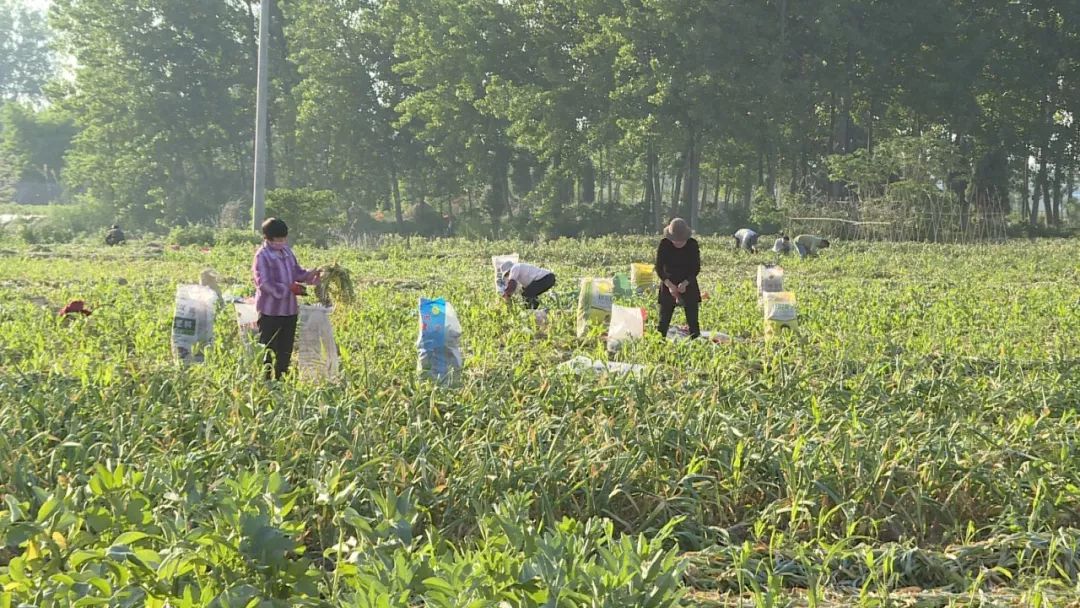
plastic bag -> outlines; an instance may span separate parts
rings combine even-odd
[[[172,333],[172,350],[177,359],[185,364],[204,362],[203,351],[213,343],[213,328],[215,316],[215,307],[218,297],[216,293],[207,286],[183,284],[177,286]]]
[[[559,365],[559,369],[567,371],[576,372],[590,371],[599,373],[604,372],[622,374],[628,374],[641,375],[647,368],[642,365],[617,362],[606,362],[598,360],[593,360],[584,356],[577,356]]]
[[[252,345],[257,342],[259,333],[258,326],[258,319],[259,315],[255,306],[254,298],[248,298],[244,299],[236,298],[232,301],[237,320],[239,334],[242,342],[248,351],[252,350]]]
[[[700,338],[705,341],[720,345],[732,343],[733,339],[730,335],[722,332],[702,331],[700,334]],[[675,341],[690,340],[690,334],[688,326],[673,326],[668,329],[667,339]]]
[[[502,264],[508,261],[515,264],[519,262],[519,257],[517,253],[505,255],[495,256],[491,258],[495,274],[495,289],[500,296],[505,292],[506,286],[506,282],[501,271]]]
[[[612,279],[582,278],[580,284],[577,309],[576,328],[577,337],[583,337],[587,332],[590,325],[606,326],[610,319],[612,304],[612,296],[614,288]]]
[[[419,335],[417,343],[418,353],[418,372],[442,383],[450,380],[462,369],[463,359],[460,343],[462,329],[454,308],[443,299],[431,299],[421,298],[419,302]]]
[[[632,308],[613,304],[612,307],[607,340],[607,347],[609,352],[614,352],[621,346],[624,341],[632,339],[641,339],[644,335],[647,313],[644,308]]]
[[[628,275],[624,274],[617,274],[613,277],[614,295],[621,298],[626,297],[630,297],[634,295],[635,291]]]
[[[760,299],[763,293],[770,292],[783,292],[784,271],[782,267],[773,264],[758,265],[757,278],[757,290]]]
[[[657,285],[657,278],[654,272],[654,265],[646,263],[632,263],[630,267],[630,280],[633,287],[639,294],[654,289]]]
[[[333,308],[319,305],[299,305],[297,352],[297,362],[300,375],[310,379],[337,379],[339,372],[340,353],[334,337],[330,317]]]

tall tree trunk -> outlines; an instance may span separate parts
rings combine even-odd
[[[686,166],[684,157],[683,162],[679,163],[678,169],[673,183],[670,213],[671,217],[680,217],[679,204],[681,200],[681,195]]]
[[[721,182],[720,160],[718,158],[717,160],[714,183],[713,202],[714,207],[719,213],[720,209],[720,199],[719,201]]]
[[[582,202],[590,205],[596,202],[596,171],[591,159],[586,158],[583,163],[580,173],[580,180],[581,198]]]
[[[687,148],[687,159],[686,182],[684,186],[684,209],[689,215],[689,221],[692,229],[699,230],[699,223],[698,190],[700,178],[700,155],[698,141],[698,134],[695,128],[691,125],[689,129]]]
[[[1061,159],[1059,158],[1054,167],[1054,174],[1052,186],[1052,211],[1051,215],[1054,226],[1060,226],[1061,222],[1061,203],[1062,197],[1063,173],[1061,166]]]
[[[741,205],[745,213],[749,213],[751,211],[751,207],[753,192],[753,181],[752,168],[748,165],[746,165],[744,171]]]
[[[1020,211],[1021,217],[1025,219],[1029,217],[1030,176],[1029,164],[1030,154],[1025,147],[1023,159],[1023,175],[1021,195],[1021,207]]]
[[[599,183],[597,199],[597,207],[603,207],[605,200],[605,167],[604,148],[602,145],[598,152],[599,162],[597,169],[597,175]]]
[[[1073,195],[1075,191],[1076,183],[1075,179],[1076,177],[1076,169],[1074,168],[1069,170],[1066,183],[1065,198],[1065,211],[1067,213],[1073,209],[1073,203],[1074,199]],[[1074,222],[1076,218],[1068,217],[1068,222]]]
[[[1048,170],[1048,151],[1045,143],[1039,150],[1038,159],[1039,167],[1036,179],[1036,192],[1037,196],[1041,196],[1044,210],[1044,219],[1048,226],[1052,220],[1050,207],[1051,205],[1050,200]],[[1033,225],[1037,225],[1037,218],[1039,203],[1037,199],[1033,203],[1032,216],[1031,220]]]
[[[504,213],[513,218],[509,203],[509,170],[510,154],[509,150],[501,146],[495,146],[489,170],[489,185],[490,189],[487,195],[486,206],[493,226],[495,239],[500,237],[502,217]]]
[[[708,182],[702,179],[700,200],[698,210],[708,209]]]
[[[607,164],[604,175],[607,182],[609,206],[610,205],[614,207],[619,204],[618,185],[615,186],[613,191],[613,183],[615,180],[615,174],[610,156],[610,149],[606,155],[607,159]]]
[[[1054,213],[1054,226],[1062,226],[1062,187],[1065,180],[1064,172],[1062,170],[1063,158],[1058,158],[1056,163],[1054,163],[1054,174],[1053,197],[1054,203],[1053,207]]]
[[[654,152],[651,143],[647,149],[646,153],[645,192],[646,205],[649,212],[649,217],[654,229],[659,224],[660,216],[654,179],[654,174],[656,161]]]
[[[394,205],[395,220],[399,231],[403,229],[403,215],[399,181],[396,164],[391,161],[390,166],[391,192],[393,197]]]
[[[662,198],[664,190],[662,177],[659,165],[659,158],[652,143],[650,145],[652,158],[654,189],[654,195],[656,204],[655,211],[655,228],[658,232],[662,228],[664,223],[663,212],[663,202]]]
[[[775,146],[771,139],[766,142],[766,179],[765,186],[769,196],[776,199],[776,186],[777,180],[776,176],[777,170],[777,162]]]

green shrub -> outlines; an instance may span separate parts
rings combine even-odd
[[[291,242],[312,244],[322,247],[327,246],[336,230],[344,223],[345,215],[335,193],[327,190],[297,189],[274,189],[267,194],[266,216],[284,220],[289,227],[289,238]]]
[[[167,237],[167,241],[171,244],[181,246],[212,246],[216,244],[216,238],[214,230],[208,226],[194,225],[189,226],[172,228]]]
[[[216,244],[225,246],[230,245],[259,245],[262,241],[261,235],[249,229],[244,229],[235,228],[231,229],[221,229],[216,232],[215,237]]]

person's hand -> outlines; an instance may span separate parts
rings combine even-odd
[[[678,301],[680,294],[677,286],[669,285],[667,288],[672,298]]]
[[[685,293],[688,287],[688,283],[689,282],[685,281],[678,285],[678,293],[682,294]]]
[[[299,296],[306,295],[306,290],[304,286],[298,283],[294,282],[289,289],[294,295]]]
[[[312,284],[317,284],[321,281],[322,271],[320,270],[314,270],[309,281]]]

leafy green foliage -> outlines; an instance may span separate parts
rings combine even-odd
[[[266,209],[267,217],[277,217],[284,220],[289,226],[289,237],[291,241],[311,243],[326,246],[335,228],[339,226],[344,214],[334,193],[330,191],[276,189],[267,193]]]
[[[703,326],[743,339],[728,345],[662,343],[650,334],[617,356],[649,367],[642,377],[563,374],[557,365],[578,352],[602,358],[602,344],[573,337],[573,313],[557,306],[578,275],[608,276],[652,255],[655,239],[617,238],[552,243],[439,241],[386,237],[378,247],[321,250],[298,246],[298,258],[311,268],[337,261],[354,276],[357,305],[336,307],[333,319],[344,378],[335,384],[312,384],[296,377],[268,386],[226,308],[218,314],[217,341],[203,366],[181,368],[169,360],[170,314],[175,287],[212,266],[234,294],[250,288],[251,245],[167,248],[17,247],[0,256],[0,594],[13,605],[85,604],[227,606],[251,600],[269,605],[542,605],[671,606],[836,598],[839,605],[908,601],[915,586],[944,598],[978,596],[1006,604],[1063,603],[1077,583],[1076,425],[1078,326],[1074,245],[1064,240],[977,246],[837,243],[816,260],[784,259],[785,285],[799,294],[799,330],[765,342],[753,279],[757,264],[773,256],[735,254],[726,238],[703,237]],[[440,294],[454,303],[464,326],[465,371],[455,388],[438,387],[415,375],[416,298]],[[492,305],[490,256],[510,250],[554,270],[559,278],[544,334],[512,309]],[[58,323],[55,309],[72,299],[86,300],[94,315]],[[653,310],[655,293],[623,300]]]

